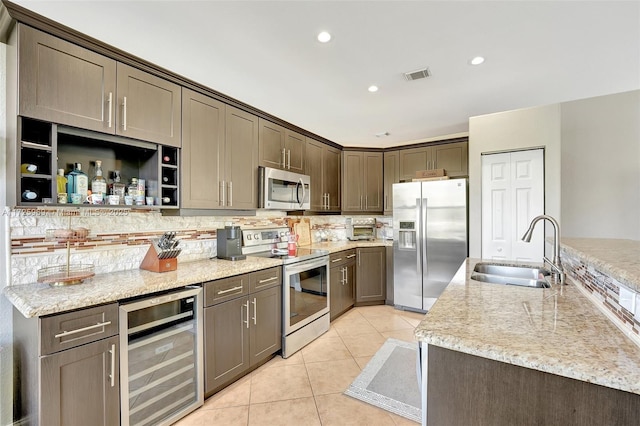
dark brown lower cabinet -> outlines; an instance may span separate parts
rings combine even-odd
[[[258,365],[264,360],[276,352],[281,349],[282,339],[282,324],[281,320],[282,304],[282,297],[281,286],[274,287],[254,293],[249,295],[250,317],[249,337],[250,365],[252,367]]]
[[[226,302],[204,309],[204,321],[205,343],[204,347],[205,359],[205,396],[220,388],[241,374],[249,368],[249,331],[246,327],[248,310],[247,305],[249,299],[245,297]]]
[[[102,425],[107,426],[120,424],[119,377],[119,366],[118,359],[119,341],[117,336],[71,349],[41,357],[41,393],[42,415],[40,421],[40,425]]]
[[[354,295],[355,287],[355,267],[356,249],[348,250],[335,253],[330,256],[330,320],[332,321],[348,310],[354,305],[355,299]]]
[[[16,392],[14,396],[14,424],[54,426],[120,425],[118,307],[116,302],[37,318],[26,318],[15,309],[13,314],[14,354]]]
[[[356,280],[356,305],[363,305],[384,304],[386,296],[386,248],[382,247],[366,247],[357,249]]]
[[[280,267],[239,276],[233,281],[238,284],[233,289],[242,286],[256,290],[233,299],[204,308],[204,352],[205,374],[205,397],[213,394],[261,364],[281,349],[282,335],[282,296]],[[217,281],[204,284],[216,289]],[[232,289],[217,290],[228,291]]]
[[[640,395],[631,393],[535,370],[429,345],[428,349],[427,384],[427,424],[431,426],[466,425],[508,426],[517,425],[599,426],[606,425],[638,425],[638,416],[640,412]]]

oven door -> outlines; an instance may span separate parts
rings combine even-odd
[[[259,207],[269,209],[292,210],[308,210],[310,207],[310,176],[271,168],[259,167]]]
[[[329,256],[324,256],[319,258],[284,265],[283,293],[284,311],[283,317],[284,327],[284,334],[288,335],[321,317],[329,312]]]

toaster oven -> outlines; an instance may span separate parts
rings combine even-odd
[[[347,223],[347,238],[352,241],[357,240],[374,240],[376,237],[376,222],[374,218],[347,218],[346,225]]]

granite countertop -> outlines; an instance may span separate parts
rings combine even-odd
[[[217,259],[210,259],[184,263],[179,263],[176,271],[157,273],[138,269],[97,275],[78,285],[59,287],[52,287],[47,284],[30,284],[4,287],[3,294],[26,318],[37,317],[140,296],[233,276],[282,265],[282,261],[278,259],[251,257],[240,261],[229,261]],[[305,247],[326,250],[330,253],[360,247],[391,245],[392,241],[375,240],[373,241],[344,241],[315,243]]]
[[[623,284],[627,285],[631,289],[640,292],[640,241],[620,239],[568,238],[562,238],[561,241],[562,250],[569,252],[580,258],[586,263],[590,264],[602,272],[615,278]]]
[[[177,270],[163,273],[159,273],[138,269],[97,275],[78,285],[59,287],[52,287],[47,284],[30,284],[5,287],[4,292],[6,298],[27,318],[36,317],[101,304],[205,282],[282,265],[282,261],[278,259],[252,257],[250,260],[234,261],[210,259],[178,264]]]
[[[619,329],[569,280],[569,284],[564,286],[555,285],[548,289],[528,288],[477,282],[468,278],[479,259],[468,259],[461,267],[449,285],[415,331],[415,338],[428,344],[469,354],[625,391],[640,394],[640,348]]]

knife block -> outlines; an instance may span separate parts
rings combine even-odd
[[[146,254],[139,268],[142,269],[154,272],[164,272],[173,271],[177,269],[177,257],[162,259],[158,259],[158,252],[156,249],[154,244],[152,244]]]

